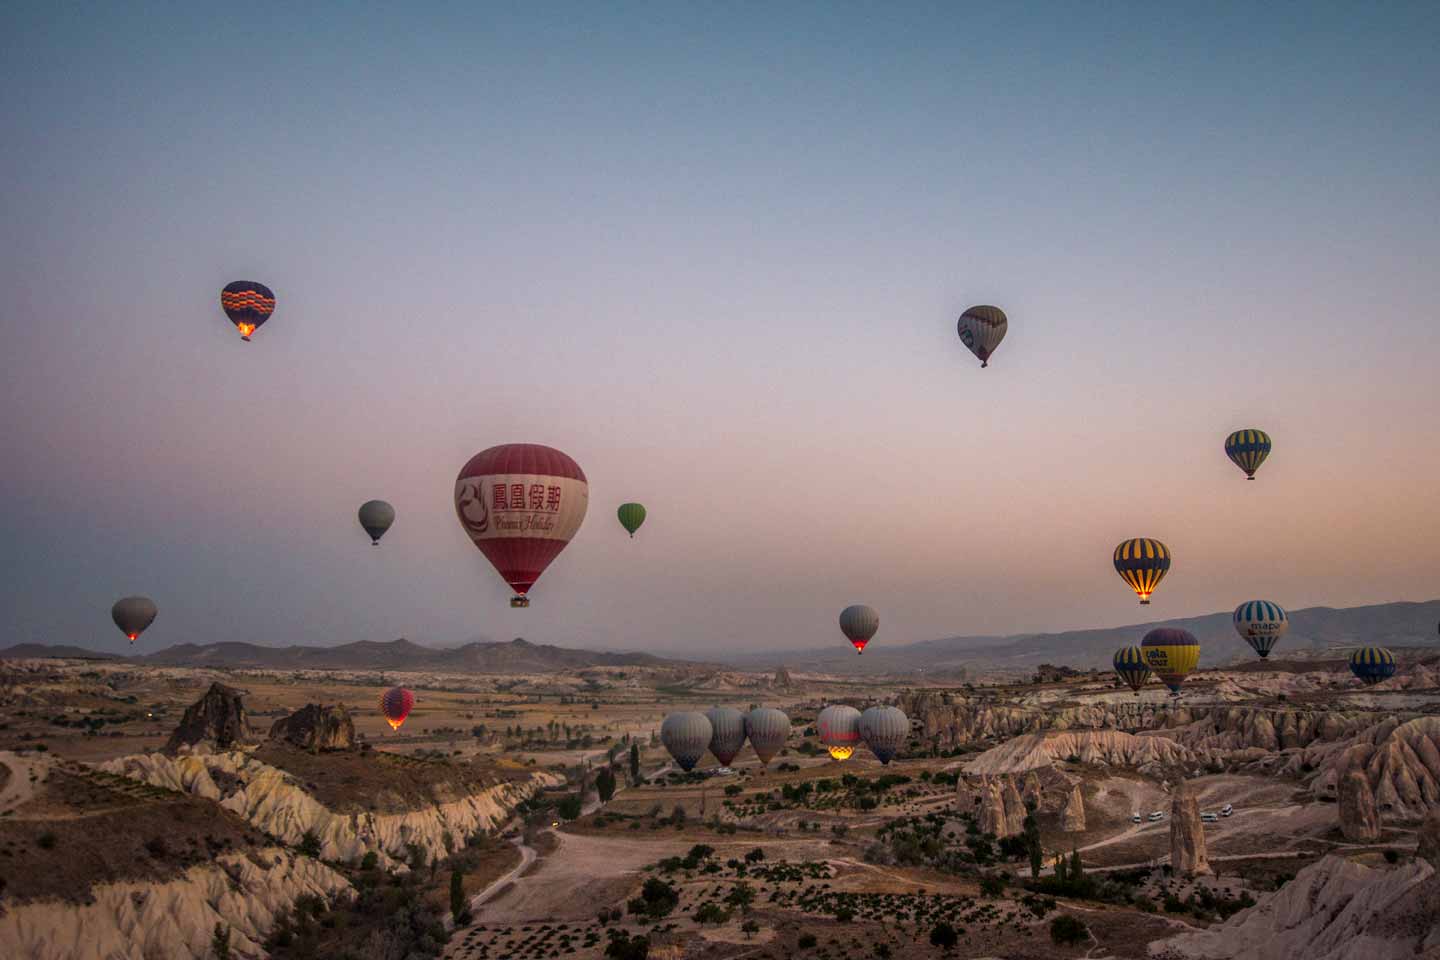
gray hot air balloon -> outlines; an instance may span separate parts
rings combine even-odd
[[[378,545],[380,539],[393,523],[396,516],[393,506],[384,500],[371,500],[361,505],[358,512],[359,522],[372,539],[372,545]]]
[[[679,766],[686,772],[690,771],[702,758],[710,743],[712,735],[711,724],[705,715],[695,712],[682,712],[666,716],[661,727],[661,741]]]
[[[791,725],[788,716],[778,709],[770,708],[757,708],[750,711],[746,719],[746,734],[761,763],[767,765],[785,744],[790,733]]]
[[[746,731],[745,716],[736,708],[716,706],[707,711],[706,716],[711,725],[712,733],[709,749],[723,767],[729,767],[734,758],[742,749],[746,739]]]
[[[909,720],[901,710],[892,706],[875,706],[865,710],[859,719],[859,732],[862,739],[882,764],[888,764],[907,740],[910,730]]]
[[[821,710],[817,718],[816,725],[820,741],[827,749],[831,757],[837,760],[846,760],[851,756],[860,739],[859,725],[861,714],[857,709],[846,705],[831,705]]]
[[[132,596],[119,599],[112,607],[112,619],[116,625],[128,638],[133,643],[143,631],[151,625],[158,613],[157,605],[148,597]]]
[[[846,607],[840,614],[839,623],[842,632],[856,649],[857,654],[862,653],[865,646],[878,630],[879,620],[877,611],[868,605],[857,604]]]

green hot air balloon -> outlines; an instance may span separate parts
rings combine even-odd
[[[636,532],[644,522],[646,518],[646,510],[644,506],[638,503],[628,502],[623,504],[618,508],[617,515],[620,523],[625,528],[632,538]]]
[[[372,544],[378,546],[380,539],[394,522],[396,515],[394,508],[387,502],[380,500],[370,500],[360,506],[358,513],[358,518],[361,525],[372,540]]]

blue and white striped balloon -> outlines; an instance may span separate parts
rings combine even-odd
[[[1240,604],[1234,611],[1233,622],[1236,630],[1262,658],[1266,658],[1276,643],[1289,629],[1288,615],[1280,605],[1268,600],[1252,600]]]

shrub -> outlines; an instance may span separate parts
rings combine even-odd
[[[603,955],[610,960],[647,960],[650,945],[648,938],[638,935],[632,937],[617,930],[611,930],[610,935],[610,940]]]
[[[805,933],[798,938],[797,945],[801,949],[809,949],[815,947],[817,943],[817,939],[815,935],[810,933]]]
[[[988,897],[998,897],[1003,894],[1006,883],[1004,876],[988,874],[981,877],[979,884],[981,895]]]
[[[53,832],[45,831],[38,836],[37,843],[40,848],[47,850],[53,849],[57,843],[57,837]]]
[[[374,851],[369,851],[363,857],[360,864],[360,869],[367,871],[376,869],[378,865],[378,854]]]
[[[940,947],[948,954],[958,942],[958,935],[954,927],[949,922],[942,922],[935,925],[930,932],[930,944]]]
[[[1384,857],[1387,863],[1393,864],[1398,862],[1399,856],[1398,851],[1391,849],[1386,849],[1384,852]]]
[[[321,847],[321,843],[317,835],[312,831],[306,831],[303,835],[301,840],[297,846],[297,852],[304,856],[315,858],[320,857]]]
[[[752,918],[744,921],[741,926],[741,930],[746,934],[747,939],[751,938],[760,929],[758,923]]]
[[[1068,915],[1062,915],[1055,918],[1050,925],[1050,934],[1053,942],[1060,945],[1074,945],[1089,939],[1089,931],[1085,924],[1074,916]]]
[[[695,921],[702,925],[707,923],[722,924],[728,921],[730,917],[729,912],[713,902],[707,902],[698,908],[694,914]]]

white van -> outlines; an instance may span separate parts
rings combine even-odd
[[[1201,818],[1202,822],[1210,822],[1208,823],[1218,822],[1219,816],[1213,812],[1206,812],[1201,814]]]
[[[1138,812],[1133,814],[1131,819],[1133,823],[1138,824],[1142,823],[1142,817]]]
[[[1227,803],[1221,808],[1220,815],[1224,817],[1230,817],[1234,812],[1233,805]]]
[[[1151,822],[1161,821],[1164,817],[1164,812],[1157,810],[1150,813],[1148,819]]]

